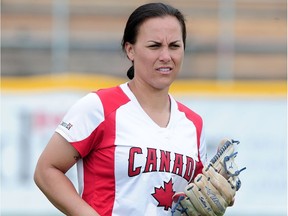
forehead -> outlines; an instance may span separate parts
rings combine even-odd
[[[170,16],[166,15],[168,16],[150,18],[143,22],[139,27],[138,33],[138,37],[150,35],[151,36],[156,36],[160,34],[167,34],[180,37],[182,36],[182,30],[181,25],[177,18],[173,16]]]

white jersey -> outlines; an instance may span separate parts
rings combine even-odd
[[[166,128],[159,127],[144,111],[126,83],[119,86],[90,93],[78,101],[68,112],[56,130],[60,134],[77,149],[82,158],[77,165],[78,172],[79,190],[83,199],[90,205],[102,216],[111,215],[116,216],[138,216],[171,215],[172,197],[175,192],[183,191],[185,187],[202,169],[206,159],[206,147],[202,130],[203,126],[201,117],[171,97],[171,110],[170,121]]]

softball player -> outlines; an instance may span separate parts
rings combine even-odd
[[[122,47],[132,64],[127,74],[131,81],[118,86],[89,93],[70,108],[55,132],[39,159],[35,172],[35,182],[51,202],[64,214],[76,216],[115,215],[127,216],[132,215],[171,215],[172,198],[175,193],[183,191],[185,187],[198,173],[202,172],[203,165],[206,161],[206,149],[202,118],[197,114],[182,104],[176,101],[169,93],[169,88],[175,79],[181,68],[184,56],[186,33],[186,28],[183,15],[176,9],[168,5],[157,3],[150,3],[139,7],[132,13],[127,22],[122,43]],[[64,174],[77,162],[79,188],[78,192]]]

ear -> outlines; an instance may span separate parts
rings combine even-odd
[[[126,54],[129,60],[134,61],[134,48],[133,44],[132,44],[128,42],[125,43],[125,48]]]

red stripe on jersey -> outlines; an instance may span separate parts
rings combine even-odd
[[[177,102],[179,111],[184,112],[187,118],[191,121],[192,121],[196,128],[197,138],[198,159],[199,162],[197,162],[196,168],[193,179],[197,174],[202,173],[203,165],[203,164],[200,157],[200,139],[202,131],[203,126],[203,122],[202,118],[198,114],[194,112],[190,109],[181,103],[179,102]]]
[[[104,120],[91,134],[88,138],[77,143],[72,144],[78,149],[84,144],[83,142],[93,142],[88,144],[91,148],[90,152],[83,158],[84,180],[84,188],[82,198],[88,203],[101,215],[111,215],[115,198],[115,176],[114,172],[115,164],[115,150],[116,124],[115,122],[116,112],[119,107],[130,101],[119,86],[111,88],[99,90],[95,92],[99,97],[102,103],[104,112]]]

